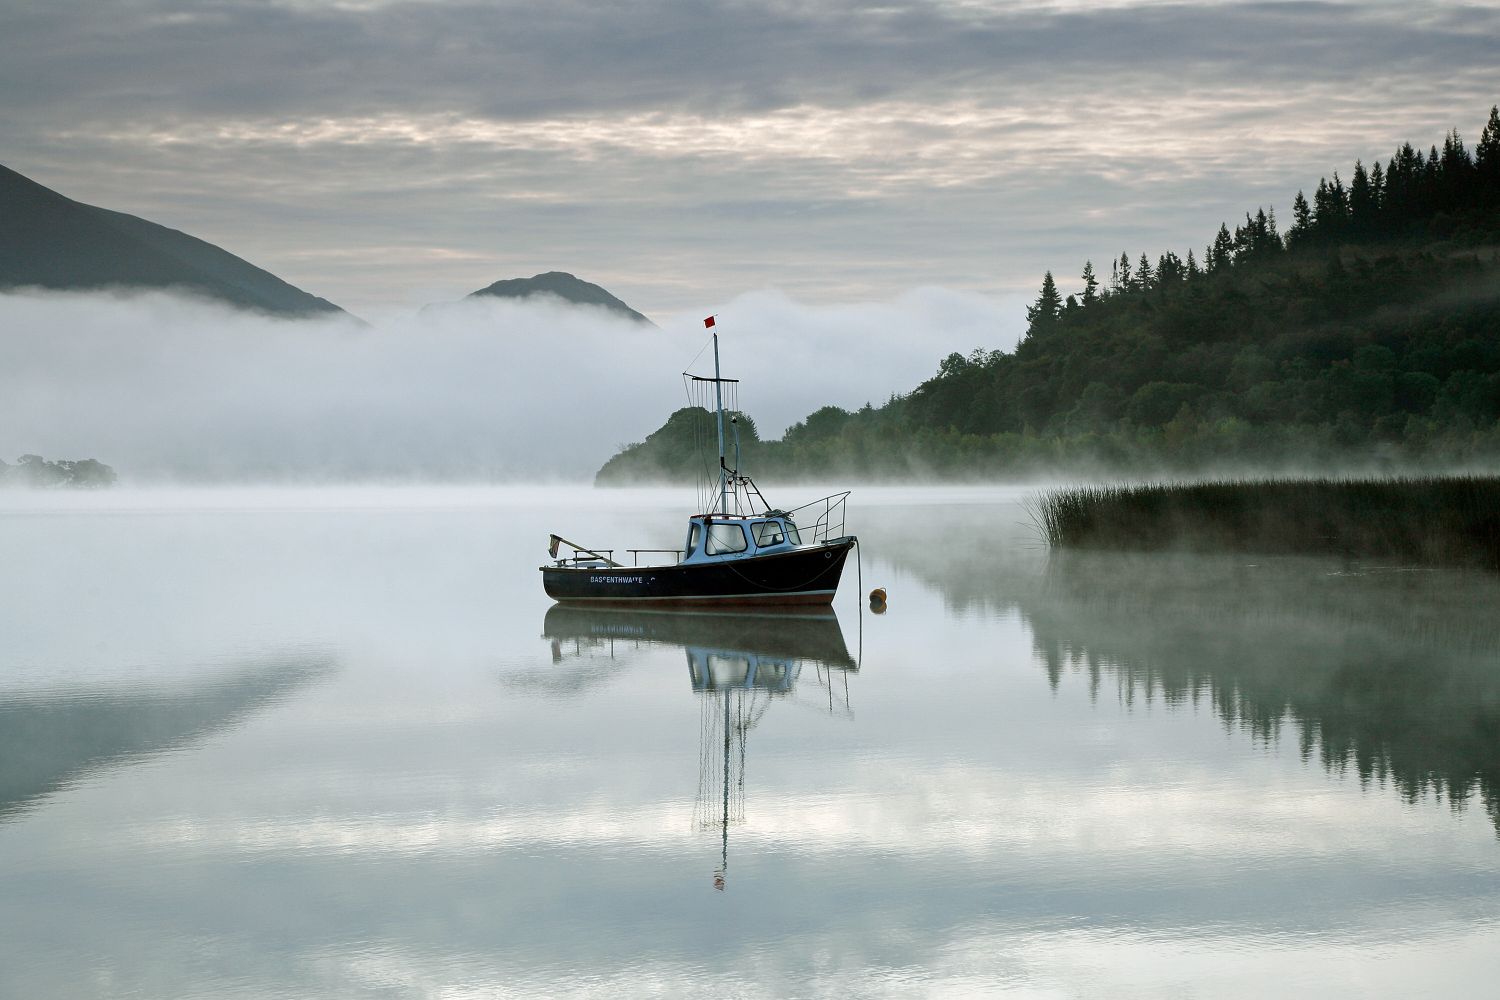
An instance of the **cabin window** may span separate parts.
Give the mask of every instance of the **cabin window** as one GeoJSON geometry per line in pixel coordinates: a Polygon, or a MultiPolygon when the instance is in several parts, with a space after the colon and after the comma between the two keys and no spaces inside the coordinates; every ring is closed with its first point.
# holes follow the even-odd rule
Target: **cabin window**
{"type": "Polygon", "coordinates": [[[789,519],[785,523],[785,532],[787,541],[794,545],[801,545],[800,535],[797,527],[789,519]]]}
{"type": "Polygon", "coordinates": [[[748,542],[743,527],[734,523],[713,523],[708,529],[705,550],[707,555],[715,555],[742,552],[748,548],[748,542]]]}
{"type": "Polygon", "coordinates": [[[767,547],[782,544],[785,540],[785,535],[779,522],[774,521],[758,522],[754,527],[756,543],[758,547],[767,547]]]}
{"type": "Polygon", "coordinates": [[[701,536],[701,525],[696,522],[691,522],[683,556],[684,559],[693,554],[697,549],[701,536]]]}

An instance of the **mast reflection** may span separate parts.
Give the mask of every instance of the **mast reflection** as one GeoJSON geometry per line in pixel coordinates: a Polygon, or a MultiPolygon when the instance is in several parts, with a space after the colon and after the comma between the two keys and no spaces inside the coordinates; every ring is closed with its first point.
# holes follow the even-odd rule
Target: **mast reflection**
{"type": "Polygon", "coordinates": [[[745,822],[745,768],[748,737],[774,701],[792,698],[805,669],[813,672],[820,696],[818,708],[831,714],[852,718],[847,678],[858,670],[859,661],[850,654],[837,618],[831,608],[801,613],[746,613],[621,610],[558,606],[547,611],[543,634],[551,643],[554,664],[606,651],[611,659],[643,646],[677,647],[684,650],[691,688],[700,701],[699,784],[694,811],[695,828],[719,833],[722,859],[713,876],[714,888],[721,891],[727,886],[729,828],[745,822]]]}

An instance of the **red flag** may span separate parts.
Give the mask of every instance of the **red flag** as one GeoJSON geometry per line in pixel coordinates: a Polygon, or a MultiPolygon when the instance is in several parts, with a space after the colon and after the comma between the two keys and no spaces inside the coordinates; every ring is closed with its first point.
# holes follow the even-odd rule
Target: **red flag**
{"type": "Polygon", "coordinates": [[[704,319],[704,324],[705,328],[711,328],[715,326],[716,316],[710,316],[704,319]]]}

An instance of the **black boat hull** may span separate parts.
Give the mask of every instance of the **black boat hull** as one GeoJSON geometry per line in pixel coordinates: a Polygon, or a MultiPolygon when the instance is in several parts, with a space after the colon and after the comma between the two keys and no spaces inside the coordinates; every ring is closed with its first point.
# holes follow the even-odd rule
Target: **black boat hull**
{"type": "Polygon", "coordinates": [[[610,568],[541,566],[545,592],[555,601],[566,604],[676,606],[786,606],[831,604],[846,560],[856,540],[851,536],[771,555],[686,565],[610,568]]]}

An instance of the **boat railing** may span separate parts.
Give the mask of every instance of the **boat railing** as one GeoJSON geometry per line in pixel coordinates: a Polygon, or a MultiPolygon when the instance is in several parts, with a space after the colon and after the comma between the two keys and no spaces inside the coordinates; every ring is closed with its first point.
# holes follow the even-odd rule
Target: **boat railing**
{"type": "Polygon", "coordinates": [[[639,554],[673,554],[677,562],[681,562],[683,550],[679,549],[626,549],[632,556],[632,565],[639,566],[639,554]]]}
{"type": "Polygon", "coordinates": [[[846,501],[852,490],[839,493],[815,500],[786,512],[790,516],[795,517],[800,512],[807,511],[816,513],[816,517],[810,528],[813,543],[825,542],[845,535],[846,501]]]}
{"type": "Polygon", "coordinates": [[[549,553],[559,567],[571,565],[578,566],[602,562],[606,567],[617,568],[622,565],[613,559],[613,549],[592,550],[552,533],[549,537],[549,553]],[[562,546],[567,546],[572,552],[572,556],[559,556],[559,551],[562,546]]]}

